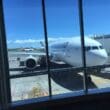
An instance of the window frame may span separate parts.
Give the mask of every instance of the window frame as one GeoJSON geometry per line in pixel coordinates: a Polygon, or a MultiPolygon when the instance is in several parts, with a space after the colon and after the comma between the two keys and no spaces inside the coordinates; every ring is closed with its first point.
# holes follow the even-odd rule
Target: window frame
{"type": "Polygon", "coordinates": [[[42,7],[43,19],[44,29],[45,43],[47,64],[47,70],[43,71],[43,74],[48,74],[49,93],[49,96],[43,97],[42,98],[28,99],[23,101],[11,102],[11,98],[10,83],[10,79],[14,78],[27,77],[32,76],[41,75],[42,71],[40,72],[31,73],[19,75],[14,75],[10,76],[9,73],[9,71],[14,71],[19,70],[18,68],[14,69],[9,69],[7,53],[6,37],[5,32],[4,18],[3,11],[3,6],[2,1],[4,0],[1,0],[0,3],[0,25],[1,23],[0,28],[1,33],[0,38],[0,56],[2,60],[1,61],[2,66],[0,66],[0,81],[1,79],[0,86],[0,101],[2,108],[16,107],[19,106],[19,107],[23,105],[24,106],[28,104],[34,104],[34,103],[38,105],[40,104],[43,105],[47,104],[47,101],[49,104],[53,103],[57,103],[54,101],[58,101],[61,102],[61,100],[65,101],[65,103],[67,102],[66,99],[72,100],[70,99],[72,99],[75,101],[80,99],[84,99],[86,97],[90,97],[95,96],[100,93],[101,94],[106,94],[110,95],[110,89],[101,89],[102,91],[95,90],[89,91],[88,92],[87,75],[87,68],[101,68],[110,67],[110,65],[104,65],[100,66],[88,67],[86,65],[86,59],[85,50],[84,45],[85,47],[84,36],[84,28],[83,13],[82,0],[78,0],[79,16],[79,20],[80,26],[79,24],[80,29],[81,43],[82,48],[82,53],[83,67],[79,68],[69,68],[61,69],[63,70],[58,69],[51,70],[50,67],[49,57],[48,46],[48,37],[46,21],[45,3],[44,0],[42,0],[42,7]],[[51,75],[51,71],[62,71],[62,70],[68,71],[68,69],[75,70],[80,69],[84,72],[83,81],[84,85],[84,89],[76,93],[78,94],[70,93],[66,93],[67,95],[66,97],[65,94],[52,96],[51,83],[51,78],[50,80],[51,75]]]}
{"type": "Polygon", "coordinates": [[[1,96],[0,100],[1,108],[5,109],[9,108],[9,103],[11,103],[11,95],[10,86],[9,71],[8,59],[7,48],[6,40],[5,27],[4,20],[3,9],[3,5],[2,0],[0,0],[0,59],[1,57],[0,62],[0,64],[2,64],[0,67],[0,98],[1,96]]]}

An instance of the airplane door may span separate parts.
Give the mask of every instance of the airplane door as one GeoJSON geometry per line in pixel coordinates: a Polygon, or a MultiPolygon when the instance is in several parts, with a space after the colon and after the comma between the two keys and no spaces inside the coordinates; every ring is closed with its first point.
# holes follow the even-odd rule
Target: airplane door
{"type": "Polygon", "coordinates": [[[64,45],[63,49],[64,47],[64,54],[65,54],[68,46],[68,42],[65,42],[64,45]]]}
{"type": "Polygon", "coordinates": [[[70,55],[72,49],[72,45],[71,47],[70,43],[68,43],[65,53],[66,57],[71,57],[71,53],[70,55]]]}

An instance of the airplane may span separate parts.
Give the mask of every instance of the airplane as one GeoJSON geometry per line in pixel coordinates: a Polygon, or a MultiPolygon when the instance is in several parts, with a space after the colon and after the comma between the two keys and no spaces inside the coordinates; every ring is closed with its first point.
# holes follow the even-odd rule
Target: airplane
{"type": "MultiPolygon", "coordinates": [[[[51,56],[55,56],[53,58],[57,57],[56,58],[57,60],[57,58],[61,60],[61,61],[65,61],[64,62],[73,66],[82,66],[82,56],[81,45],[81,41],[80,37],[73,37],[73,38],[63,41],[57,41],[51,44],[50,45],[50,53],[53,55],[51,56]]],[[[103,47],[102,44],[97,41],[87,37],[85,37],[85,47],[86,61],[86,65],[88,66],[92,66],[101,65],[105,64],[108,58],[107,52],[106,51],[103,47]]]]}
{"type": "MultiPolygon", "coordinates": [[[[55,61],[61,61],[68,64],[72,66],[78,67],[82,67],[82,54],[81,45],[81,41],[80,37],[73,37],[71,38],[67,38],[53,41],[49,43],[49,54],[50,60],[54,62],[55,61]]],[[[84,38],[85,42],[85,47],[86,61],[86,65],[89,66],[93,66],[102,65],[106,63],[108,58],[108,56],[106,50],[102,45],[102,44],[95,40],[88,37],[86,37],[84,38]]],[[[16,51],[16,54],[28,55],[24,60],[22,64],[28,69],[30,70],[34,70],[37,66],[37,65],[41,65],[41,66],[46,64],[45,60],[46,56],[46,54],[44,53],[31,53],[33,52],[25,53],[17,53],[16,51]],[[36,59],[36,55],[40,57],[38,57],[36,59]]],[[[40,41],[41,45],[45,47],[44,42],[40,41]]]]}
{"type": "Polygon", "coordinates": [[[25,48],[23,49],[22,50],[22,51],[26,51],[26,52],[35,50],[32,48],[25,48]]]}

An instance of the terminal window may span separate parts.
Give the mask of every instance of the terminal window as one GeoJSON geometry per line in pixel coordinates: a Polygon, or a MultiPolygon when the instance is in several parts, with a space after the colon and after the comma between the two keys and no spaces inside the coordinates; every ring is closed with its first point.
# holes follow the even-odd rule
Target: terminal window
{"type": "Polygon", "coordinates": [[[52,0],[54,1],[46,0],[35,0],[31,1],[29,0],[25,1],[19,0],[4,0],[3,2],[4,24],[5,24],[6,38],[8,58],[9,70],[11,100],[12,102],[20,100],[24,100],[34,98],[38,98],[52,96],[50,97],[60,94],[68,94],[70,93],[75,94],[81,92],[85,93],[85,91],[88,93],[93,90],[98,90],[102,88],[106,88],[110,87],[109,80],[109,57],[107,53],[109,53],[108,45],[109,39],[95,39],[102,36],[106,36],[106,33],[109,33],[109,19],[108,21],[109,15],[104,12],[107,11],[110,3],[106,4],[103,0],[99,2],[94,0],[92,1],[83,0],[83,22],[84,26],[82,27],[81,22],[80,9],[79,4],[77,0],[66,0],[62,2],[62,0],[52,0]],[[81,28],[85,29],[84,30],[84,37],[81,33],[81,28]],[[105,19],[104,23],[101,22],[105,19]],[[102,13],[100,15],[100,9],[102,13]],[[105,26],[107,28],[102,28],[105,26]]]}

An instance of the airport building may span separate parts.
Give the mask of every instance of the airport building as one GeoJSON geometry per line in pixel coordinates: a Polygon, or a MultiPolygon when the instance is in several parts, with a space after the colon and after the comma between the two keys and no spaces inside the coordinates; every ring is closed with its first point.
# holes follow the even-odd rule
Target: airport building
{"type": "Polygon", "coordinates": [[[99,35],[98,33],[109,33],[109,18],[107,23],[107,20],[105,17],[101,18],[104,14],[109,16],[105,11],[108,12],[110,2],[105,3],[104,0],[100,1],[74,0],[33,0],[18,0],[1,0],[0,3],[0,69],[0,110],[67,110],[67,109],[71,110],[75,109],[79,110],[94,109],[110,109],[109,103],[110,99],[110,47],[109,43],[110,39],[110,34],[99,35]],[[89,33],[96,33],[96,35],[89,37],[84,37],[89,33]],[[67,37],[69,36],[76,36],[74,37],[67,37]],[[103,12],[100,15],[99,12],[103,12]],[[102,22],[103,19],[106,22],[102,22]],[[49,36],[55,36],[50,38],[49,36]],[[90,28],[93,26],[95,28],[90,28]],[[51,42],[48,40],[52,40],[51,42]]]}

